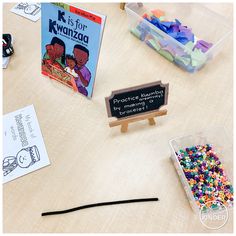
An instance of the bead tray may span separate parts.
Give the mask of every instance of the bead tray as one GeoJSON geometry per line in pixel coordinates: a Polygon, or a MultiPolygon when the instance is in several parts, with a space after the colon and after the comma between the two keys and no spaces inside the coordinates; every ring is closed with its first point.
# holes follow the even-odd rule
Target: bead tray
{"type": "MultiPolygon", "coordinates": [[[[177,153],[179,150],[199,145],[203,145],[211,143],[212,146],[216,152],[219,159],[223,166],[224,168],[225,166],[224,162],[222,162],[222,160],[225,155],[225,153],[218,140],[214,137],[208,138],[206,133],[198,133],[200,134],[186,136],[173,139],[169,142],[171,149],[172,152],[171,159],[179,176],[181,182],[187,195],[190,204],[194,212],[198,213],[201,210],[198,205],[191,190],[191,186],[189,184],[179,160],[177,153]]],[[[227,178],[230,182],[232,184],[231,178],[229,178],[229,173],[225,170],[227,178]]],[[[232,206],[232,205],[227,206],[227,208],[233,207],[232,206]]]]}

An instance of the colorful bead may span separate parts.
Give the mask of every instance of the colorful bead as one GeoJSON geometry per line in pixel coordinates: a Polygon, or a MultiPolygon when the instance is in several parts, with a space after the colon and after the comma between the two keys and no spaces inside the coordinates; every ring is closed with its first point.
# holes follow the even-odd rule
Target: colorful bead
{"type": "Polygon", "coordinates": [[[224,204],[226,206],[233,206],[233,189],[232,185],[228,179],[225,172],[221,162],[220,162],[216,152],[215,152],[211,144],[207,144],[205,145],[198,145],[194,147],[190,147],[180,150],[176,153],[181,166],[182,166],[185,176],[188,182],[195,200],[200,209],[205,209],[210,207],[213,209],[218,208],[220,203],[224,204]]]}

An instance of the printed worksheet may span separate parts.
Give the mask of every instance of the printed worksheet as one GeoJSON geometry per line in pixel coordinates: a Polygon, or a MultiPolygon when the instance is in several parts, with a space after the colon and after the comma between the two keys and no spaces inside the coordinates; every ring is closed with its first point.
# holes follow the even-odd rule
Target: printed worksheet
{"type": "Polygon", "coordinates": [[[3,116],[3,158],[2,163],[3,179],[3,183],[5,183],[22,176],[46,166],[50,164],[46,149],[41,132],[35,111],[33,105],[31,105],[13,112],[7,114],[3,116]]]}
{"type": "Polygon", "coordinates": [[[11,9],[11,13],[12,12],[19,15],[24,17],[35,22],[36,21],[40,19],[41,15],[41,8],[40,4],[36,3],[28,2],[22,2],[17,4],[11,9]]]}

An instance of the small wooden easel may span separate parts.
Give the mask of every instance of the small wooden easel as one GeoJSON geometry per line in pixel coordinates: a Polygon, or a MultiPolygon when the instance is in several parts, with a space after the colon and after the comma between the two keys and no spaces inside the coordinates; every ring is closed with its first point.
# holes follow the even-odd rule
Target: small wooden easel
{"type": "Polygon", "coordinates": [[[148,119],[149,125],[155,125],[156,123],[154,119],[154,118],[158,116],[162,116],[167,114],[167,109],[163,109],[165,110],[154,111],[156,112],[151,112],[147,114],[136,115],[135,117],[134,117],[119,119],[115,121],[109,122],[109,126],[112,127],[118,126],[121,125],[121,132],[124,133],[128,131],[128,127],[129,123],[136,122],[142,120],[148,119]]]}

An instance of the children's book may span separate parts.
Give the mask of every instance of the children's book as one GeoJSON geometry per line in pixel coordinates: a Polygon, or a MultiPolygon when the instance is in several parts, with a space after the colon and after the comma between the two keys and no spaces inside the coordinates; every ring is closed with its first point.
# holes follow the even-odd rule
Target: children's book
{"type": "Polygon", "coordinates": [[[45,146],[42,135],[33,105],[31,105],[15,111],[4,115],[3,118],[3,156],[2,163],[3,179],[3,183],[5,183],[22,176],[37,170],[50,164],[45,146]]]}
{"type": "Polygon", "coordinates": [[[41,3],[42,50],[42,73],[52,79],[56,80],[91,99],[95,80],[96,71],[104,26],[106,17],[102,15],[70,5],[62,3],[41,3]]]}

